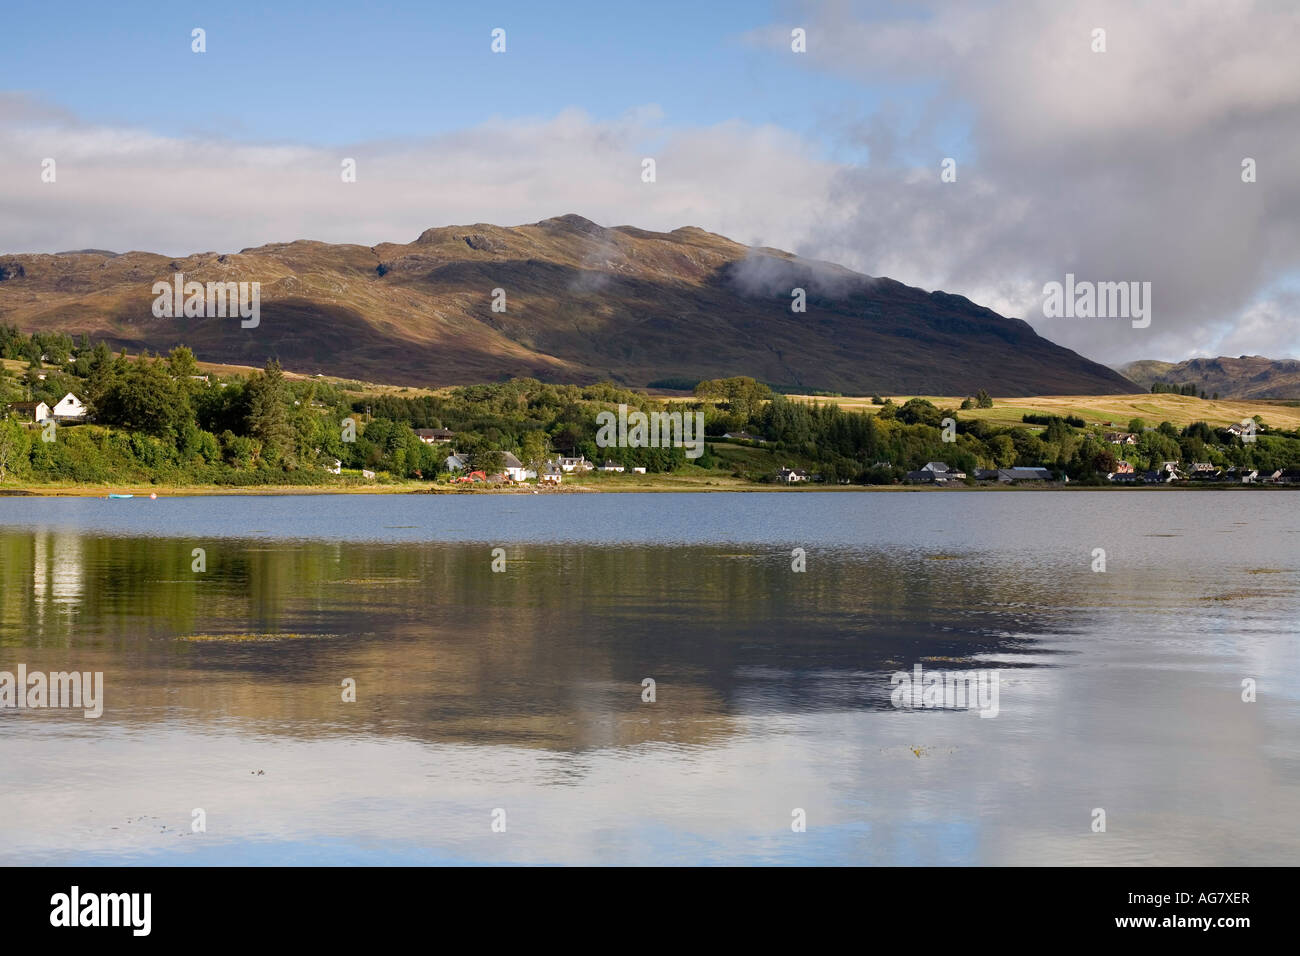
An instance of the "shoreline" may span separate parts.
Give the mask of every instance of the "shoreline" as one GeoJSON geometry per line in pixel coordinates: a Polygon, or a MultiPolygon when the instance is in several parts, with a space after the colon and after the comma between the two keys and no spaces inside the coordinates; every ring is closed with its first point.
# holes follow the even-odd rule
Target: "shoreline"
{"type": "Polygon", "coordinates": [[[991,484],[944,487],[920,485],[789,485],[709,482],[664,484],[642,483],[609,486],[576,484],[569,486],[537,488],[532,487],[466,488],[412,484],[334,487],[314,485],[220,486],[212,485],[180,486],[28,486],[0,487],[0,498],[92,498],[107,499],[110,494],[127,494],[147,500],[152,493],[160,497],[385,495],[547,495],[652,493],[661,494],[698,493],[872,493],[1035,492],[1040,493],[1086,491],[1125,492],[1196,491],[1285,491],[1296,486],[1213,483],[1178,483],[1147,485],[1093,485],[1073,484],[1023,485],[991,484]]]}

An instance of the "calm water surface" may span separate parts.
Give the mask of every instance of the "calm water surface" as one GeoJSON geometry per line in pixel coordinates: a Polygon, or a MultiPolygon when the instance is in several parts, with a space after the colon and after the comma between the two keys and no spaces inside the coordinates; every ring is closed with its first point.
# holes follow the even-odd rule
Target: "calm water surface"
{"type": "Polygon", "coordinates": [[[208,497],[124,500],[0,498],[0,671],[104,671],[105,715],[95,721],[67,711],[0,710],[0,863],[365,863],[1294,864],[1300,857],[1300,497],[1243,492],[941,493],[208,497]],[[999,715],[891,707],[891,672],[924,667],[999,669],[999,715]],[[791,572],[792,549],[806,549],[807,572],[791,572]],[[1107,832],[1092,833],[1092,809],[1106,809],[1107,832]],[[206,811],[207,832],[191,833],[192,809],[206,811]],[[792,809],[806,811],[807,832],[791,831],[792,809]],[[356,680],[357,702],[341,701],[343,679],[356,680]],[[506,810],[506,833],[491,831],[493,809],[506,810]],[[1257,702],[1242,702],[1244,678],[1256,680],[1257,702]],[[656,681],[656,702],[642,702],[642,679],[656,681]],[[1095,548],[1106,550],[1106,573],[1092,572],[1095,548]],[[492,572],[493,548],[504,548],[506,571],[492,572]],[[206,551],[206,572],[193,572],[193,548],[206,551]]]}

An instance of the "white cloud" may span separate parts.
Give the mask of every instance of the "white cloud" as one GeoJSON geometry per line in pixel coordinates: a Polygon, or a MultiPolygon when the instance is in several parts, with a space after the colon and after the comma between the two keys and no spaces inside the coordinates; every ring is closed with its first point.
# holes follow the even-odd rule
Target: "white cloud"
{"type": "MultiPolygon", "coordinates": [[[[806,66],[893,91],[924,83],[921,102],[901,98],[849,123],[845,134],[872,154],[867,165],[836,164],[788,129],[731,121],[705,127],[671,127],[652,103],[605,122],[572,108],[544,118],[502,120],[426,139],[359,143],[335,150],[274,143],[250,144],[91,125],[51,105],[17,95],[0,96],[0,248],[12,253],[76,248],[145,249],[175,255],[305,238],[365,244],[409,241],[430,226],[489,222],[511,226],[573,211],[603,224],[666,230],[693,224],[747,243],[772,245],[930,289],[941,288],[1034,323],[1043,334],[1103,362],[1214,351],[1296,354],[1296,298],[1282,294],[1300,261],[1300,15],[1289,3],[1240,0],[1223,2],[1066,4],[1048,0],[971,4],[943,1],[858,9],[849,3],[798,5],[788,19],[810,30],[806,66]],[[1152,282],[1152,327],[1137,331],[1125,322],[1047,322],[1041,315],[1042,285],[1068,272],[1084,280],[1152,282]],[[939,162],[956,152],[958,183],[939,182],[939,162]],[[40,183],[40,161],[48,155],[58,161],[58,183],[40,183]],[[1258,183],[1242,183],[1239,164],[1246,155],[1258,161],[1258,183]],[[343,157],[358,161],[358,183],[339,181],[343,157]],[[658,182],[641,183],[641,159],[656,158],[658,182]],[[1089,50],[1094,27],[1107,29],[1107,53],[1089,50]]],[[[788,56],[788,26],[749,37],[788,56]]]]}
{"type": "MultiPolygon", "coordinates": [[[[1215,342],[1240,342],[1258,309],[1295,326],[1294,300],[1272,299],[1267,290],[1300,267],[1300,66],[1300,11],[1292,3],[1250,0],[1174,3],[1098,2],[1078,5],[1051,0],[970,4],[943,0],[903,5],[797,4],[789,18],[810,31],[806,66],[867,82],[925,83],[932,92],[911,118],[894,107],[862,119],[857,136],[873,147],[871,164],[838,174],[839,230],[808,237],[802,247],[915,284],[945,288],[1033,322],[1043,333],[1103,361],[1185,353],[1215,342]],[[1137,331],[1122,323],[1043,323],[1041,286],[1069,273],[1099,281],[1152,281],[1155,315],[1151,328],[1137,331]],[[939,184],[939,162],[951,153],[954,128],[964,123],[969,156],[958,154],[958,183],[939,184]],[[1258,161],[1258,183],[1241,182],[1241,160],[1248,156],[1258,161]],[[931,157],[920,183],[901,155],[931,157]],[[1092,53],[1092,30],[1106,29],[1107,52],[1092,53]]],[[[1267,335],[1260,346],[1296,352],[1295,336],[1267,335]]],[[[751,35],[752,42],[784,48],[783,31],[751,35]]]]}
{"type": "Polygon", "coordinates": [[[617,121],[601,123],[574,109],[541,119],[512,122],[494,120],[474,128],[422,140],[360,143],[335,150],[164,137],[144,132],[87,125],[55,113],[42,114],[11,98],[0,116],[0,200],[7,210],[0,245],[7,252],[50,252],[89,246],[117,250],[140,249],[176,255],[205,250],[231,251],[252,245],[303,238],[364,244],[411,241],[429,226],[482,222],[512,225],[575,211],[604,224],[668,230],[695,224],[742,240],[794,241],[828,200],[827,186],[834,170],[794,136],[780,128],[733,123],[674,132],[664,130],[656,108],[636,109],[617,121]],[[641,159],[655,157],[658,177],[653,185],[641,182],[641,159]],[[357,160],[357,182],[345,184],[339,175],[344,157],[357,160]],[[57,182],[40,181],[42,158],[57,160],[57,182]]]}

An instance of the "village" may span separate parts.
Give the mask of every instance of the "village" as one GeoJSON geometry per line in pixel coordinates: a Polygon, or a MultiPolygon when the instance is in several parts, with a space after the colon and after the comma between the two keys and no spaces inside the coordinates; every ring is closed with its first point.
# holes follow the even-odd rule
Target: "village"
{"type": "MultiPolygon", "coordinates": [[[[647,468],[606,459],[598,464],[581,455],[551,457],[529,464],[512,451],[495,452],[496,467],[477,467],[474,456],[455,449],[456,432],[446,428],[412,428],[415,437],[424,445],[444,447],[446,454],[440,459],[446,482],[454,486],[517,487],[534,481],[539,488],[558,487],[568,478],[575,480],[588,475],[646,475],[647,468]]],[[[1113,469],[1104,473],[1105,482],[1118,486],[1193,484],[1206,485],[1300,485],[1300,468],[1257,468],[1231,465],[1223,467],[1204,461],[1163,460],[1154,469],[1140,470],[1123,458],[1115,457],[1113,469]]],[[[889,482],[912,486],[948,487],[997,486],[1063,486],[1072,483],[1068,475],[1043,465],[972,469],[969,473],[936,459],[889,482]]],[[[38,428],[70,426],[91,422],[90,408],[73,392],[69,392],[56,402],[24,401],[7,403],[7,415],[38,428]]],[[[826,484],[823,474],[785,465],[767,477],[767,483],[789,486],[826,484]]],[[[712,441],[757,447],[773,444],[767,439],[746,431],[728,431],[712,441]]],[[[1122,451],[1139,443],[1140,436],[1134,432],[1110,431],[1102,433],[1105,443],[1122,451]]],[[[1226,429],[1234,437],[1248,441],[1254,436],[1249,422],[1226,429]]],[[[330,474],[343,475],[342,459],[329,458],[322,467],[330,474]]],[[[888,461],[876,461],[872,467],[898,475],[900,469],[888,461]]],[[[365,467],[359,470],[362,480],[376,481],[378,472],[365,467]]],[[[206,383],[207,376],[192,376],[206,383]]]]}

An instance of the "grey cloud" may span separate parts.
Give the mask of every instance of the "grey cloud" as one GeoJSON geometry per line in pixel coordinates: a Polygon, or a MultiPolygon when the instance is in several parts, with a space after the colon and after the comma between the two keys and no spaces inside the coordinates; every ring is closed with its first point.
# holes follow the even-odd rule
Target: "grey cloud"
{"type": "MultiPolygon", "coordinates": [[[[1114,360],[1240,346],[1244,331],[1266,313],[1285,325],[1263,338],[1275,354],[1300,354],[1300,324],[1292,301],[1272,291],[1300,266],[1300,60],[1300,10],[1288,3],[1067,3],[1053,2],[798,5],[787,16],[809,26],[808,66],[870,81],[939,83],[924,112],[928,128],[896,112],[862,117],[857,135],[873,147],[870,165],[837,171],[833,188],[838,224],[804,237],[798,249],[911,283],[953,291],[1033,323],[1044,334],[1100,360],[1114,360]],[[1042,285],[1070,273],[1096,281],[1152,281],[1155,318],[1149,329],[1085,320],[1047,322],[1041,317],[1042,285]],[[962,113],[970,115],[970,155],[958,155],[958,183],[939,183],[939,162],[953,153],[946,141],[962,113]],[[1258,183],[1245,185],[1240,176],[1244,156],[1258,161],[1258,183]],[[933,164],[919,170],[898,158],[929,151],[933,164]],[[1091,30],[1107,30],[1107,53],[1091,52],[1091,30]]],[[[755,41],[777,43],[779,36],[758,36],[755,41]]]]}

